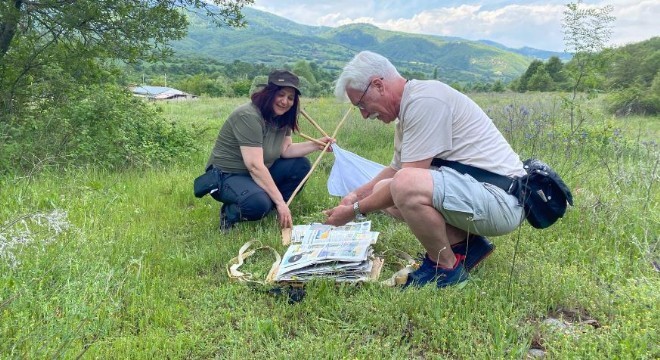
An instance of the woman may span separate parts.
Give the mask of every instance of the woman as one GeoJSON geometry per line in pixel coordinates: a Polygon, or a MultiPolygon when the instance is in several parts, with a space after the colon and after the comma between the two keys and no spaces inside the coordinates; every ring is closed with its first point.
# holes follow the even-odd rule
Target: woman
{"type": "MultiPolygon", "coordinates": [[[[290,71],[276,70],[269,74],[268,83],[264,88],[251,96],[251,101],[235,109],[221,128],[206,167],[212,166],[221,172],[222,185],[218,191],[212,193],[213,198],[223,203],[220,212],[220,229],[226,231],[239,221],[262,219],[275,207],[279,223],[283,228],[292,227],[292,216],[286,202],[311,168],[310,161],[304,156],[316,150],[321,150],[325,147],[313,142],[292,143],[291,133],[298,130],[299,97],[300,93],[298,77],[290,71]]],[[[332,138],[324,137],[318,140],[323,143],[332,142],[332,138]]]]}

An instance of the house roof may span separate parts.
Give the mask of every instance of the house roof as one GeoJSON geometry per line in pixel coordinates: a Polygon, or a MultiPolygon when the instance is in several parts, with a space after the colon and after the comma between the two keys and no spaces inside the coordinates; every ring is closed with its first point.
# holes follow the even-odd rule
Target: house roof
{"type": "Polygon", "coordinates": [[[184,92],[174,88],[159,86],[150,86],[144,85],[142,86],[138,86],[130,87],[130,89],[134,95],[138,96],[147,97],[153,99],[162,99],[185,98],[196,98],[197,96],[190,94],[184,92]]]}
{"type": "Polygon", "coordinates": [[[134,94],[148,96],[154,96],[159,95],[165,93],[172,93],[173,95],[186,94],[181,91],[173,88],[160,86],[150,86],[144,85],[140,86],[132,87],[131,90],[134,94]]]}

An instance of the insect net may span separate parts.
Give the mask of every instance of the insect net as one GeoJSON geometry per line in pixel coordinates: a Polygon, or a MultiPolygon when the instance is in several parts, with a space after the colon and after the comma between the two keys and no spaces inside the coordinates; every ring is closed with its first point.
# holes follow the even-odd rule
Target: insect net
{"type": "Polygon", "coordinates": [[[329,177],[327,185],[328,191],[331,195],[343,197],[353,190],[374,178],[385,166],[361,157],[349,151],[342,149],[335,143],[331,145],[335,159],[329,177]]]}

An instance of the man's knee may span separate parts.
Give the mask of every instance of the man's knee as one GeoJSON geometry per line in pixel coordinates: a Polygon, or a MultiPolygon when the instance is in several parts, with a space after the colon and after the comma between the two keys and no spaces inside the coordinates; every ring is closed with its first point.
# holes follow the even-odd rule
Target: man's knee
{"type": "Polygon", "coordinates": [[[388,179],[384,179],[379,181],[374,187],[374,192],[378,191],[379,190],[384,187],[389,187],[392,181],[392,179],[390,178],[388,179]]]}
{"type": "Polygon", "coordinates": [[[393,198],[402,197],[406,197],[418,191],[419,181],[419,172],[414,170],[420,170],[418,169],[406,169],[408,168],[400,170],[395,174],[390,183],[390,190],[392,194],[393,198]]]}

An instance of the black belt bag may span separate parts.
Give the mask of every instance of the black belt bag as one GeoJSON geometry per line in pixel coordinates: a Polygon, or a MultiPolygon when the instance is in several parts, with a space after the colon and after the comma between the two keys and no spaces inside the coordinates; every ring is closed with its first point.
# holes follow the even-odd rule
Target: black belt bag
{"type": "Polygon", "coordinates": [[[460,162],[434,158],[431,163],[432,166],[440,167],[447,166],[463,174],[468,174],[478,181],[494,185],[509,193],[515,180],[516,179],[501,175],[473,166],[460,163],[460,162]]]}
{"type": "Polygon", "coordinates": [[[194,181],[193,187],[194,189],[194,195],[199,198],[200,198],[210,193],[217,191],[221,188],[222,184],[222,172],[218,169],[211,165],[207,168],[205,173],[197,177],[194,181]]]}
{"type": "Polygon", "coordinates": [[[470,175],[478,181],[492,184],[504,189],[508,193],[517,197],[520,205],[524,207],[526,220],[534,227],[540,229],[549,227],[565,214],[567,205],[573,205],[572,195],[569,188],[555,171],[546,164],[536,159],[528,159],[523,162],[527,175],[513,179],[505,176],[500,175],[475,167],[457,162],[440,159],[434,159],[431,164],[438,167],[445,166],[452,168],[461,173],[470,175]]]}

